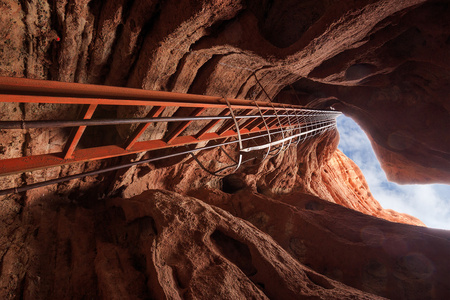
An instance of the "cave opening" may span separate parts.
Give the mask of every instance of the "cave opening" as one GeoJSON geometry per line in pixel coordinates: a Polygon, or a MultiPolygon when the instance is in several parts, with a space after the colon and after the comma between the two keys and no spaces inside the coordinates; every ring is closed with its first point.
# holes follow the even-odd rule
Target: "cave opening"
{"type": "Polygon", "coordinates": [[[352,119],[352,118],[342,115],[337,118],[337,125],[340,136],[340,140],[338,148],[360,168],[371,191],[366,195],[373,196],[380,203],[383,208],[390,209],[417,217],[429,227],[445,229],[450,229],[450,204],[448,198],[450,194],[450,186],[442,184],[414,185],[410,184],[403,185],[397,184],[388,180],[375,153],[370,140],[360,126],[352,119]]]}
{"type": "Polygon", "coordinates": [[[233,194],[245,188],[246,186],[244,179],[243,179],[239,177],[235,174],[231,174],[222,178],[221,183],[223,193],[224,192],[229,194],[233,194]]]}

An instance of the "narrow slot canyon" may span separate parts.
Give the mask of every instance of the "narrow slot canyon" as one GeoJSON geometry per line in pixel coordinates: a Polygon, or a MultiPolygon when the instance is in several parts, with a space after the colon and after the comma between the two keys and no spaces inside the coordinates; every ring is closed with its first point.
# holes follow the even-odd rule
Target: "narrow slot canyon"
{"type": "MultiPolygon", "coordinates": [[[[448,299],[450,295],[450,230],[427,227],[424,219],[381,206],[368,178],[372,176],[339,149],[340,135],[336,121],[342,114],[353,119],[363,130],[387,180],[400,184],[450,184],[450,9],[448,1],[428,0],[296,1],[212,0],[181,1],[167,0],[0,0],[0,299],[448,299]]],[[[364,144],[355,132],[352,140],[343,136],[347,152],[364,144]]],[[[431,194],[422,198],[435,205],[431,194]]]]}

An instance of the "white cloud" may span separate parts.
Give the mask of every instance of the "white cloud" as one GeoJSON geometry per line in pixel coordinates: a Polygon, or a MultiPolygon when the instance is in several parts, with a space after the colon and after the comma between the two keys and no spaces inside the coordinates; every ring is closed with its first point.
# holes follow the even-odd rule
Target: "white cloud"
{"type": "Polygon", "coordinates": [[[450,185],[398,185],[388,181],[374,153],[370,143],[366,135],[353,120],[341,115],[338,119],[338,127],[341,138],[339,148],[342,151],[358,165],[362,171],[372,193],[384,208],[388,208],[417,217],[429,227],[436,228],[446,229],[450,230],[450,185]]]}

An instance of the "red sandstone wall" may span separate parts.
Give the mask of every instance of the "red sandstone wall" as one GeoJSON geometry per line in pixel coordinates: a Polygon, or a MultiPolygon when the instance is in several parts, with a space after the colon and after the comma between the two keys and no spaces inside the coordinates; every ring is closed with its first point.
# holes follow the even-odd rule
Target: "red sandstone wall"
{"type": "MultiPolygon", "coordinates": [[[[410,216],[383,210],[372,196],[359,169],[336,149],[338,135],[331,133],[254,167],[243,168],[232,180],[245,188],[232,197],[222,191],[224,182],[203,172],[188,158],[138,167],[106,177],[88,178],[1,199],[0,298],[146,298],[304,298],[308,297],[373,299],[379,296],[398,299],[446,299],[450,292],[447,279],[449,243],[448,232],[388,222],[374,216],[397,222],[422,225],[420,221],[410,216]],[[114,201],[106,196],[122,196],[114,201]],[[143,194],[148,189],[161,189],[143,194]],[[329,203],[334,202],[353,210],[329,203]]],[[[272,1],[90,1],[86,0],[32,1],[0,1],[0,75],[102,84],[263,100],[266,96],[254,75],[270,95],[280,101],[325,108],[332,105],[358,121],[371,138],[375,150],[389,178],[398,182],[450,182],[449,117],[449,5],[444,1],[374,1],[272,1]]],[[[64,144],[63,132],[30,130],[1,133],[0,158],[59,151],[64,144]]],[[[76,117],[76,111],[48,105],[0,105],[0,119],[76,117]]],[[[118,162],[107,161],[97,164],[82,164],[2,178],[0,188],[78,173],[118,162]]],[[[109,117],[138,116],[146,112],[122,110],[117,112],[104,111],[109,117]]],[[[204,152],[201,158],[208,162],[221,153],[204,152]]],[[[120,138],[119,129],[104,138],[120,138]]]]}

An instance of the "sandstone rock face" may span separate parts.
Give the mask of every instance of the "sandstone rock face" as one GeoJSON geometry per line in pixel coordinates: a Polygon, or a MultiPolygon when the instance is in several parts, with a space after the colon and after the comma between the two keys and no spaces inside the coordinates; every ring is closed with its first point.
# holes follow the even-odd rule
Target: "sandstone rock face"
{"type": "Polygon", "coordinates": [[[69,2],[53,1],[49,5],[39,1],[31,1],[21,5],[17,0],[2,3],[3,16],[0,21],[3,29],[0,75],[92,83],[256,99],[267,99],[262,87],[272,97],[278,95],[278,101],[289,101],[294,91],[293,101],[316,107],[328,107],[332,104],[357,120],[370,136],[376,152],[389,179],[402,183],[450,182],[449,144],[447,130],[449,126],[448,87],[449,76],[446,56],[448,52],[449,10],[447,1],[408,1],[308,1],[301,5],[294,1],[281,1],[274,4],[256,1],[194,1],[180,5],[178,1],[146,1],[137,3],[126,1],[110,1],[102,2],[74,0],[69,2]],[[255,75],[262,85],[257,84],[255,75]]]}
{"type": "Polygon", "coordinates": [[[321,173],[317,176],[317,180],[313,180],[310,187],[308,187],[307,191],[321,198],[364,213],[370,215],[385,219],[394,222],[417,225],[418,226],[425,226],[421,221],[414,217],[406,214],[400,214],[392,210],[384,210],[381,206],[373,197],[361,171],[357,165],[347,157],[339,150],[336,150],[331,158],[325,165],[321,173]]]}
{"type": "Polygon", "coordinates": [[[297,155],[298,164],[297,175],[295,178],[295,186],[297,190],[314,195],[326,200],[363,213],[385,219],[389,221],[415,225],[420,226],[424,226],[423,222],[412,216],[400,213],[387,209],[383,209],[379,203],[372,195],[362,172],[356,164],[337,149],[338,139],[333,135],[329,136],[325,135],[320,138],[314,140],[300,145],[297,155]]]}
{"type": "MultiPolygon", "coordinates": [[[[292,85],[301,99],[290,96],[293,101],[300,101],[306,104],[313,100],[318,105],[327,105],[335,103],[335,107],[356,120],[370,137],[374,149],[389,180],[401,183],[429,183],[433,182],[450,183],[450,170],[450,138],[447,131],[450,125],[448,97],[450,76],[447,56],[450,50],[449,34],[450,26],[449,19],[450,9],[446,1],[430,1],[411,9],[403,10],[381,21],[368,32],[366,36],[352,47],[324,61],[305,77],[292,85]]],[[[292,89],[286,89],[284,94],[279,94],[278,99],[283,99],[292,89]]]]}
{"type": "Polygon", "coordinates": [[[229,211],[234,215],[250,222],[258,228],[268,234],[301,263],[328,277],[359,289],[391,299],[404,299],[447,298],[450,287],[445,274],[450,266],[448,261],[449,231],[432,229],[402,224],[395,224],[348,209],[313,196],[301,193],[293,193],[274,199],[246,190],[228,196],[209,190],[204,190],[195,193],[201,200],[229,211]],[[439,246],[433,247],[434,243],[439,246]]]}
{"type": "MultiPolygon", "coordinates": [[[[450,242],[449,232],[427,229],[414,217],[383,209],[373,197],[358,167],[337,150],[338,132],[332,132],[300,144],[272,158],[242,167],[237,174],[217,178],[202,170],[191,157],[181,157],[135,167],[104,176],[94,176],[0,198],[0,299],[128,298],[177,298],[372,299],[383,297],[394,299],[446,299],[450,294],[448,281],[450,242]]],[[[271,100],[320,108],[335,107],[356,120],[369,136],[388,178],[401,183],[450,182],[449,93],[450,8],[447,1],[406,0],[312,1],[195,0],[97,1],[82,0],[26,1],[0,1],[0,75],[110,85],[261,100],[271,100]]],[[[68,136],[63,130],[0,130],[0,159],[61,151],[68,136]]],[[[39,170],[0,179],[0,189],[75,174],[157,154],[144,153],[132,157],[39,170]]],[[[35,104],[0,104],[0,120],[18,119],[77,118],[78,111],[70,107],[35,104]]],[[[91,147],[99,142],[122,142],[124,130],[120,127],[104,132],[88,129],[79,147],[91,147]]],[[[198,157],[209,169],[218,169],[230,162],[222,151],[201,152],[198,157]]],[[[110,118],[146,115],[146,111],[101,109],[98,117],[110,118]]],[[[160,124],[146,133],[146,137],[161,137],[168,128],[160,124]]],[[[187,111],[171,109],[165,115],[183,115],[187,111]]],[[[227,151],[236,155],[236,149],[228,146],[227,151]]]]}
{"type": "Polygon", "coordinates": [[[189,197],[162,190],[151,190],[130,199],[111,199],[105,200],[79,199],[82,203],[65,203],[58,199],[45,199],[22,208],[13,201],[2,201],[2,254],[2,269],[0,296],[4,299],[19,297],[25,299],[48,298],[79,298],[88,297],[110,299],[138,298],[177,299],[183,298],[210,299],[250,298],[265,299],[378,299],[377,295],[393,299],[444,299],[450,288],[446,275],[450,266],[447,257],[450,250],[450,233],[446,231],[392,223],[354,211],[303,193],[285,195],[277,200],[244,189],[232,195],[217,190],[203,189],[193,192],[198,198],[189,197]]]}

